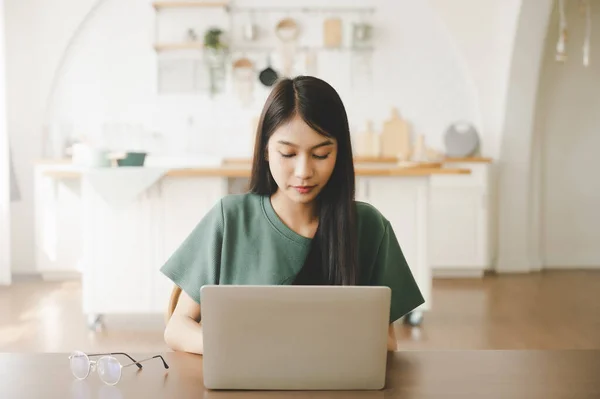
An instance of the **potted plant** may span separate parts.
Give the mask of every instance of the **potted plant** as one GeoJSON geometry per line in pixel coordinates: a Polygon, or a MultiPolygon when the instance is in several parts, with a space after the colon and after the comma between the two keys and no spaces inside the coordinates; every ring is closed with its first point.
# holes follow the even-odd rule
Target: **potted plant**
{"type": "Polygon", "coordinates": [[[220,28],[213,27],[207,30],[204,35],[204,45],[206,52],[206,60],[209,68],[211,93],[214,93],[218,91],[224,79],[225,69],[225,57],[227,46],[223,39],[224,33],[220,28]]]}

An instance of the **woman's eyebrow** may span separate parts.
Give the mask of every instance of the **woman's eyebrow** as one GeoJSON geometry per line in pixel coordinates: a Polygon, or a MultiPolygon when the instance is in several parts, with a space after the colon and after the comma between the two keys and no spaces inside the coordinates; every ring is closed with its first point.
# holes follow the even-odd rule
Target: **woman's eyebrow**
{"type": "MultiPolygon", "coordinates": [[[[315,149],[321,147],[334,144],[331,140],[327,140],[325,141],[320,143],[312,147],[311,149],[315,149]]],[[[284,140],[279,140],[278,143],[281,144],[293,147],[299,147],[295,144],[284,140]]]]}

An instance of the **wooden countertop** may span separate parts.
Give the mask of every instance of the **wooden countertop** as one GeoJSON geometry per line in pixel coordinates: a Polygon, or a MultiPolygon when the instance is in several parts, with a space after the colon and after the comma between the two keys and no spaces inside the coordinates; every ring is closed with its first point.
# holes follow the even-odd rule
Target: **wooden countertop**
{"type": "MultiPolygon", "coordinates": [[[[367,167],[355,166],[355,176],[396,176],[401,177],[437,175],[442,174],[446,175],[469,174],[470,169],[423,167],[367,167]]],[[[164,176],[173,177],[212,177],[235,178],[249,178],[251,173],[251,169],[238,166],[222,166],[224,167],[200,168],[174,168],[167,171],[164,176]]],[[[82,172],[77,170],[66,170],[61,168],[56,170],[50,169],[44,171],[44,175],[60,179],[80,178],[82,172]]],[[[119,168],[111,168],[111,170],[119,170],[119,168]]]]}
{"type": "MultiPolygon", "coordinates": [[[[354,398],[498,398],[591,399],[600,397],[600,380],[597,375],[600,368],[600,350],[570,350],[550,351],[502,350],[494,351],[481,350],[477,351],[409,351],[388,353],[386,384],[383,390],[365,391],[215,391],[206,389],[203,380],[203,356],[177,352],[162,353],[170,368],[166,371],[158,358],[143,364],[143,369],[138,371],[133,366],[123,369],[122,378],[116,386],[102,384],[96,372],[91,373],[85,380],[79,381],[71,375],[67,353],[0,353],[0,398],[22,399],[29,398],[216,398],[224,399],[237,398],[354,398]]],[[[130,353],[137,360],[156,355],[130,353]]],[[[125,357],[117,355],[118,360],[128,361],[125,357]]]]}

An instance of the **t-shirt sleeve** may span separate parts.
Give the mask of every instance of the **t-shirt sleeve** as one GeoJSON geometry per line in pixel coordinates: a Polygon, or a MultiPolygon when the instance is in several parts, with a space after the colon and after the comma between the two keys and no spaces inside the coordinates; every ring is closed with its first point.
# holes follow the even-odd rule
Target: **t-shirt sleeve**
{"type": "Polygon", "coordinates": [[[199,304],[200,300],[200,291],[202,286],[218,284],[220,271],[221,252],[223,236],[223,219],[222,204],[220,200],[202,219],[188,236],[169,258],[160,270],[163,274],[171,280],[199,304]]]}
{"type": "Polygon", "coordinates": [[[390,221],[386,221],[384,234],[379,247],[374,268],[372,285],[390,287],[391,293],[390,323],[399,319],[425,302],[421,292],[407,263],[396,237],[393,229],[389,222],[390,221]]]}

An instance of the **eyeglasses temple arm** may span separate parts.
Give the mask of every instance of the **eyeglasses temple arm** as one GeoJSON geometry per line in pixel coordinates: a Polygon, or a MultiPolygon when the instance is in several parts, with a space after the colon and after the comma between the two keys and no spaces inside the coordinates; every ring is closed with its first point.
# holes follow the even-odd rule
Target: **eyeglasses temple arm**
{"type": "Polygon", "coordinates": [[[131,364],[136,364],[140,370],[142,367],[141,362],[139,362],[134,359],[129,355],[125,353],[121,352],[114,352],[110,353],[107,353],[91,354],[86,355],[89,357],[96,356],[115,355],[123,355],[127,357],[134,363],[131,364]]]}
{"type": "Polygon", "coordinates": [[[135,361],[126,365],[123,366],[123,368],[128,367],[134,364],[138,364],[138,365],[143,362],[154,359],[155,358],[160,358],[162,362],[165,369],[169,369],[169,366],[161,355],[157,355],[150,357],[139,361],[139,362],[136,363],[135,361]]]}

